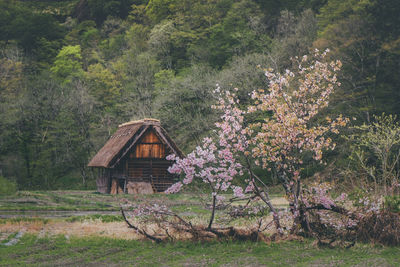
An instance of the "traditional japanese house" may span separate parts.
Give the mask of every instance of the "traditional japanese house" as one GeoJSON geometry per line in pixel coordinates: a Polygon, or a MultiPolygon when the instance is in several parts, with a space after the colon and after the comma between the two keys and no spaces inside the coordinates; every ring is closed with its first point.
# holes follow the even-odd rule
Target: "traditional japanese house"
{"type": "Polygon", "coordinates": [[[182,157],[182,153],[160,124],[160,120],[150,119],[142,119],[144,120],[133,121],[121,124],[116,132],[109,139],[88,164],[89,167],[94,167],[98,169],[97,187],[99,192],[104,193],[145,193],[160,192],[164,191],[175,182],[175,177],[168,172],[168,167],[172,165],[171,161],[166,160],[166,156],[170,154],[174,154],[182,157]]]}

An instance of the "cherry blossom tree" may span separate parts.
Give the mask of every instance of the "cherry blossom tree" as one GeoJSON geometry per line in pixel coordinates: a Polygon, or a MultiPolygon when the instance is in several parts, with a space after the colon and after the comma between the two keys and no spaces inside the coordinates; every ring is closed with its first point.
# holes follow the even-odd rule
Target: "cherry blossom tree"
{"type": "MultiPolygon", "coordinates": [[[[233,227],[212,227],[215,215],[216,203],[224,198],[221,193],[232,190],[236,198],[253,200],[261,198],[271,211],[278,234],[282,234],[286,228],[281,227],[281,218],[287,218],[294,224],[290,231],[296,233],[303,231],[316,237],[321,243],[328,236],[328,245],[338,238],[346,239],[350,237],[350,246],[354,244],[354,239],[361,235],[368,240],[381,240],[382,217],[393,221],[389,233],[398,233],[398,214],[382,210],[382,202],[364,198],[351,210],[345,209],[344,204],[351,202],[345,192],[334,199],[329,192],[332,186],[327,183],[319,183],[303,185],[302,169],[304,165],[303,160],[306,155],[311,155],[316,162],[323,163],[323,152],[336,147],[330,136],[339,133],[339,129],[347,124],[349,120],[340,115],[335,118],[321,116],[321,111],[329,105],[329,99],[336,87],[340,86],[335,73],[340,70],[341,65],[340,61],[327,61],[327,51],[320,53],[317,49],[313,55],[293,59],[294,69],[279,73],[270,69],[266,71],[269,87],[265,90],[258,90],[251,93],[251,104],[244,109],[240,107],[236,92],[222,91],[219,87],[215,90],[218,100],[213,107],[221,112],[221,116],[211,137],[204,138],[201,144],[185,157],[181,158],[171,155],[166,159],[176,161],[169,169],[171,173],[183,175],[183,180],[171,186],[165,193],[176,193],[196,179],[200,179],[209,186],[211,192],[212,208],[208,226],[195,225],[174,213],[164,206],[136,206],[133,210],[133,218],[144,216],[148,223],[148,216],[166,232],[163,238],[148,233],[145,228],[136,226],[130,223],[121,209],[126,222],[140,234],[158,243],[166,238],[173,239],[168,229],[190,233],[195,237],[215,238],[236,236],[241,233],[233,227]],[[255,166],[261,167],[264,171],[277,173],[279,181],[284,187],[290,208],[290,212],[278,212],[270,201],[267,184],[254,173],[255,166]],[[368,226],[379,219],[379,228],[368,226]]],[[[246,235],[264,239],[260,220],[259,227],[246,235]]],[[[391,234],[386,234],[385,239],[390,239],[391,234]]],[[[398,238],[391,243],[399,244],[398,238]]]]}
{"type": "Polygon", "coordinates": [[[260,178],[256,176],[252,170],[249,152],[251,152],[249,136],[244,125],[244,115],[247,113],[239,108],[239,101],[234,93],[227,91],[221,92],[219,87],[214,91],[218,99],[217,104],[211,107],[221,111],[221,120],[215,124],[214,138],[208,137],[204,139],[201,145],[194,150],[183,159],[178,158],[174,155],[170,155],[167,159],[175,161],[175,164],[168,170],[172,173],[185,175],[183,181],[175,184],[168,189],[165,193],[175,193],[179,191],[184,184],[188,184],[192,182],[194,178],[199,178],[210,187],[212,194],[212,210],[208,228],[211,228],[214,219],[216,203],[224,198],[219,193],[225,192],[230,188],[233,192],[235,197],[241,199],[245,197],[245,193],[250,193],[254,196],[260,197],[267,205],[272,212],[276,228],[281,231],[278,213],[272,204],[268,192],[268,187],[260,178]],[[240,179],[244,179],[247,185],[244,189],[241,187],[232,183],[235,177],[240,179]]]}
{"type": "Polygon", "coordinates": [[[327,117],[323,120],[316,116],[329,105],[329,98],[334,91],[335,87],[340,86],[336,76],[341,67],[340,60],[327,62],[326,57],[329,50],[321,53],[316,49],[312,56],[305,56],[293,59],[294,71],[286,70],[283,74],[275,72],[271,69],[266,71],[266,75],[269,85],[267,90],[253,91],[251,96],[254,102],[247,109],[248,113],[261,112],[265,114],[261,122],[251,123],[246,129],[252,147],[251,155],[256,164],[269,171],[275,169],[281,183],[284,187],[291,206],[292,212],[298,222],[305,223],[304,209],[299,208],[302,200],[301,173],[303,162],[303,156],[307,153],[311,153],[316,161],[323,163],[322,159],[323,151],[329,149],[334,149],[335,145],[329,135],[339,133],[339,128],[345,126],[349,120],[340,116],[334,119],[327,117]]]}
{"type": "Polygon", "coordinates": [[[184,174],[184,178],[182,182],[175,183],[165,193],[175,193],[179,191],[183,184],[190,184],[194,178],[200,179],[209,186],[212,193],[212,210],[208,228],[211,229],[215,214],[216,202],[223,199],[220,193],[232,189],[236,197],[244,197],[243,190],[241,187],[233,185],[232,181],[234,177],[243,175],[243,166],[239,161],[237,155],[242,152],[248,147],[248,143],[243,126],[243,111],[237,107],[237,100],[235,103],[235,94],[231,95],[230,92],[221,93],[219,87],[214,92],[219,95],[218,105],[213,106],[213,108],[222,110],[221,122],[216,123],[215,138],[208,137],[203,139],[202,144],[198,146],[189,154],[185,158],[181,159],[172,154],[166,158],[169,160],[174,160],[175,164],[169,168],[169,172],[176,174],[184,174]]]}
{"type": "Polygon", "coordinates": [[[305,56],[300,59],[295,58],[296,67],[295,71],[287,70],[282,74],[267,70],[266,75],[269,85],[267,90],[253,91],[251,95],[253,102],[245,111],[238,107],[239,101],[235,94],[228,91],[221,93],[219,88],[215,91],[218,96],[218,104],[212,107],[222,112],[221,121],[216,124],[216,139],[205,138],[202,144],[185,158],[180,159],[170,155],[169,159],[177,161],[170,169],[171,173],[184,174],[184,180],[172,186],[166,193],[171,193],[179,191],[183,184],[190,184],[194,178],[200,178],[211,187],[213,201],[213,209],[209,225],[210,229],[214,216],[215,204],[221,192],[232,189],[236,197],[244,197],[244,193],[251,193],[261,198],[268,206],[272,212],[276,228],[281,231],[279,217],[269,198],[267,185],[253,173],[253,163],[260,166],[268,172],[273,170],[276,172],[289,200],[292,214],[296,222],[306,225],[303,205],[301,179],[302,158],[307,153],[312,153],[314,159],[322,163],[322,152],[327,149],[334,149],[335,145],[328,135],[333,133],[337,135],[339,127],[345,126],[349,119],[339,116],[334,119],[327,117],[323,121],[317,120],[317,116],[329,103],[329,98],[336,86],[340,86],[335,74],[341,67],[340,61],[325,62],[327,51],[320,53],[317,49],[311,57],[305,56]],[[233,184],[232,181],[235,176],[245,179],[247,185],[245,189],[233,184]],[[245,122],[245,117],[256,112],[259,122],[245,122]]]}

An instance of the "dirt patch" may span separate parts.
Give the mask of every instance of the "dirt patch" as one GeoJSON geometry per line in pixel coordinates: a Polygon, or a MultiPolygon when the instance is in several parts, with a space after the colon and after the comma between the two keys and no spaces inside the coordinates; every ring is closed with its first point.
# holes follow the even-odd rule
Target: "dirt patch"
{"type": "MultiPolygon", "coordinates": [[[[134,240],[141,240],[145,238],[130,227],[129,229],[125,222],[107,222],[107,223],[99,221],[78,221],[74,222],[62,221],[55,221],[51,220],[46,223],[40,221],[28,222],[30,221],[13,222],[7,222],[3,224],[0,224],[0,233],[14,233],[18,231],[22,231],[42,237],[60,235],[64,235],[67,239],[71,237],[90,237],[96,236],[113,238],[117,239],[134,240]]],[[[164,229],[160,229],[160,226],[153,224],[145,224],[140,226],[148,232],[155,235],[164,234],[164,229]]],[[[192,237],[187,233],[174,233],[174,229],[168,229],[170,233],[180,240],[190,239],[192,237]]],[[[235,227],[239,232],[235,234],[239,234],[243,231],[246,232],[251,231],[245,226],[243,227],[235,227]]],[[[263,232],[265,234],[273,234],[275,231],[272,226],[263,232]]]]}
{"type": "Polygon", "coordinates": [[[40,236],[53,235],[78,236],[82,237],[85,236],[101,236],[122,239],[139,239],[142,237],[138,235],[133,230],[128,228],[125,222],[115,222],[105,223],[94,221],[96,222],[75,222],[55,221],[51,221],[45,224],[42,222],[27,222],[9,223],[9,222],[0,225],[0,232],[5,233],[11,233],[23,230],[27,233],[36,234],[40,236]]]}
{"type": "Polygon", "coordinates": [[[18,218],[27,217],[29,218],[34,217],[47,218],[45,219],[54,218],[65,218],[73,216],[82,216],[99,214],[106,215],[120,215],[120,211],[104,211],[100,210],[86,211],[73,211],[69,210],[63,211],[54,211],[44,210],[42,211],[38,210],[36,211],[1,211],[0,216],[0,218],[18,218]]]}

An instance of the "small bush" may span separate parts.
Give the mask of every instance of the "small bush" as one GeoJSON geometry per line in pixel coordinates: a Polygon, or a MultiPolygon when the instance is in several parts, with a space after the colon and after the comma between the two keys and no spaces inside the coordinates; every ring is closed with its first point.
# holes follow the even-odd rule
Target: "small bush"
{"type": "Polygon", "coordinates": [[[11,195],[15,194],[17,190],[17,186],[16,183],[9,180],[2,176],[0,176],[0,195],[11,195]]]}
{"type": "Polygon", "coordinates": [[[384,245],[395,246],[400,245],[400,215],[389,211],[383,210],[378,212],[373,212],[366,216],[361,219],[358,225],[357,234],[357,239],[366,242],[376,242],[384,245]]]}
{"type": "Polygon", "coordinates": [[[396,213],[400,213],[400,195],[395,195],[397,196],[386,196],[385,199],[385,208],[389,211],[396,213]]]}

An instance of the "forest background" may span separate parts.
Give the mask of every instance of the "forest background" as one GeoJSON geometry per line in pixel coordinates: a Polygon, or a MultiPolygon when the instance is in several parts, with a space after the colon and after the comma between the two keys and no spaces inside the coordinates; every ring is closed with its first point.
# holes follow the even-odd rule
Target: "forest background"
{"type": "MultiPolygon", "coordinates": [[[[219,115],[209,107],[215,102],[213,91],[218,83],[222,90],[237,88],[242,106],[249,102],[249,93],[256,89],[267,88],[265,69],[270,67],[280,72],[291,66],[291,57],[304,55],[315,49],[331,49],[330,58],[342,60],[343,67],[338,77],[341,83],[323,116],[342,114],[353,119],[353,124],[371,123],[374,114],[400,114],[400,82],[400,2],[396,0],[139,0],[108,1],[104,0],[38,1],[14,1],[0,0],[0,175],[17,184],[19,189],[61,189],[94,188],[94,173],[86,166],[89,160],[122,122],[147,117],[158,118],[183,151],[190,152],[211,130],[219,115]]],[[[351,152],[344,139],[338,139],[338,148],[327,156],[328,165],[339,169],[349,165],[351,152]]],[[[305,171],[309,177],[321,168],[310,163],[305,171]]]]}

